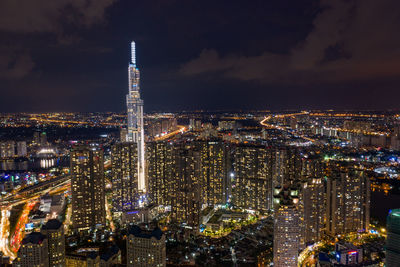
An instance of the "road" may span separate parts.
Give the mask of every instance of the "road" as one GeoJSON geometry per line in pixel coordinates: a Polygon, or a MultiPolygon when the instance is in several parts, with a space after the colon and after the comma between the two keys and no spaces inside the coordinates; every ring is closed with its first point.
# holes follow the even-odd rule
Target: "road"
{"type": "MultiPolygon", "coordinates": [[[[303,139],[311,142],[315,142],[316,140],[303,135],[296,132],[293,132],[289,131],[289,128],[284,127],[273,124],[270,124],[267,122],[273,118],[272,116],[266,116],[260,123],[260,124],[266,127],[271,129],[275,129],[288,132],[289,133],[299,137],[303,139]]],[[[278,115],[274,117],[276,118],[282,118],[291,116],[304,115],[308,113],[306,112],[303,112],[299,113],[288,114],[278,115]]]]}
{"type": "Polygon", "coordinates": [[[178,125],[178,127],[179,129],[172,132],[166,134],[162,136],[158,137],[153,140],[157,141],[160,141],[165,140],[175,135],[180,133],[184,133],[187,130],[185,126],[178,125]]]}
{"type": "Polygon", "coordinates": [[[7,198],[0,201],[1,214],[0,229],[0,250],[5,256],[9,256],[12,260],[16,258],[16,253],[20,246],[21,242],[25,235],[25,224],[28,223],[30,212],[38,200],[40,196],[50,193],[50,195],[57,194],[70,190],[70,177],[54,185],[53,183],[47,183],[47,185],[51,187],[42,186],[34,187],[35,190],[31,191],[25,191],[29,193],[22,195],[16,194],[12,197],[8,196],[7,198]],[[18,220],[15,228],[15,232],[10,235],[10,225],[9,218],[11,209],[14,205],[25,204],[21,215],[18,220]],[[37,189],[41,189],[38,192],[37,189]]]}

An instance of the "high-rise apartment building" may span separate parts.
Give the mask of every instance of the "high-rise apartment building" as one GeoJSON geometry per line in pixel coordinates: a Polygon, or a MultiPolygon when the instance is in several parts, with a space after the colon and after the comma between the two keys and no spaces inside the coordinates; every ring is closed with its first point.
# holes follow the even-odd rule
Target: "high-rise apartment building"
{"type": "Polygon", "coordinates": [[[50,266],[49,264],[48,247],[48,240],[44,234],[37,232],[32,232],[23,239],[20,247],[17,254],[17,258],[13,261],[13,266],[22,267],[30,267],[34,266],[39,267],[46,267],[50,266]]]}
{"type": "Polygon", "coordinates": [[[48,242],[48,246],[49,266],[58,267],[65,267],[65,242],[64,229],[63,225],[59,220],[55,219],[51,219],[42,227],[41,231],[47,238],[48,242]]]}
{"type": "Polygon", "coordinates": [[[190,182],[193,178],[198,185],[195,191],[199,191],[201,207],[206,205],[213,206],[216,204],[226,203],[228,195],[228,162],[229,158],[225,144],[219,141],[196,141],[185,145],[177,144],[173,144],[165,141],[159,142],[151,142],[147,144],[148,160],[149,200],[156,205],[171,205],[173,197],[177,196],[176,191],[184,187],[185,181],[190,182]],[[183,154],[188,155],[189,158],[185,159],[183,154]],[[193,163],[194,158],[199,162],[193,163]],[[184,180],[186,176],[192,178],[184,180]],[[187,164],[190,160],[193,164],[187,164]]]}
{"type": "Polygon", "coordinates": [[[139,70],[136,65],[136,53],[135,42],[131,42],[131,61],[128,68],[129,84],[129,91],[126,97],[127,103],[127,117],[128,123],[127,128],[128,132],[127,139],[128,142],[132,142],[137,144],[137,149],[138,159],[137,163],[138,165],[137,169],[138,173],[138,190],[142,192],[146,192],[145,169],[145,155],[144,132],[143,111],[143,107],[144,103],[140,95],[140,74],[139,70]]]}
{"type": "Polygon", "coordinates": [[[40,145],[43,146],[47,146],[48,142],[47,141],[47,136],[46,132],[42,132],[41,134],[40,132],[40,145]]]}
{"type": "Polygon", "coordinates": [[[40,143],[40,132],[36,131],[33,133],[33,135],[32,144],[38,146],[40,143]]]}
{"type": "Polygon", "coordinates": [[[112,174],[113,202],[113,210],[119,212],[128,211],[137,208],[139,203],[138,180],[137,163],[138,159],[137,154],[137,145],[134,143],[117,143],[112,147],[111,154],[112,174]]]}
{"type": "Polygon", "coordinates": [[[27,146],[26,141],[18,141],[16,147],[17,145],[17,155],[20,157],[25,157],[27,154],[27,146]]]}
{"type": "Polygon", "coordinates": [[[301,228],[302,232],[301,239],[301,245],[303,246],[311,243],[318,242],[321,238],[324,230],[325,222],[325,215],[326,201],[325,186],[324,181],[321,177],[317,178],[307,177],[303,181],[299,183],[299,210],[301,219],[301,228]]]}
{"type": "Polygon", "coordinates": [[[270,151],[266,146],[244,145],[236,146],[236,150],[234,154],[234,187],[232,190],[233,203],[238,206],[243,208],[267,211],[271,208],[272,200],[272,160],[270,151]]]}
{"type": "Polygon", "coordinates": [[[175,164],[173,155],[174,147],[175,146],[165,141],[161,141],[159,142],[151,142],[147,144],[148,166],[148,184],[149,188],[148,193],[150,202],[151,202],[157,205],[162,205],[167,206],[171,205],[170,193],[176,190],[172,187],[173,183],[175,170],[175,164]]]}
{"type": "Polygon", "coordinates": [[[302,168],[302,160],[299,153],[298,149],[294,147],[284,146],[280,146],[272,149],[272,173],[273,177],[272,186],[274,187],[279,186],[283,187],[290,184],[295,181],[301,178],[302,168]]]}
{"type": "Polygon", "coordinates": [[[127,138],[128,133],[127,128],[121,128],[120,131],[120,142],[126,142],[128,141],[127,138]]]}
{"type": "Polygon", "coordinates": [[[15,142],[13,141],[6,141],[4,142],[0,142],[0,158],[5,158],[14,157],[15,155],[15,142]]]}
{"type": "Polygon", "coordinates": [[[166,251],[165,236],[162,231],[158,228],[156,228],[152,231],[145,231],[137,226],[132,226],[129,231],[126,241],[127,253],[127,266],[130,267],[136,266],[147,267],[162,267],[166,266],[166,251]]]}
{"type": "Polygon", "coordinates": [[[274,191],[274,230],[273,259],[275,267],[297,267],[298,263],[298,254],[300,249],[301,233],[299,207],[298,191],[294,189],[283,188],[277,187],[274,191]]]}
{"type": "Polygon", "coordinates": [[[171,201],[171,220],[178,223],[184,223],[196,229],[198,228],[200,219],[201,203],[201,176],[200,171],[201,165],[200,152],[194,149],[189,145],[181,145],[183,146],[176,147],[173,152],[173,161],[175,164],[173,178],[171,186],[174,189],[169,193],[171,201]]]}
{"type": "Polygon", "coordinates": [[[72,217],[73,227],[78,230],[83,229],[88,229],[97,225],[105,225],[105,197],[104,164],[103,151],[97,147],[93,146],[77,146],[72,149],[70,156],[70,167],[72,178],[71,190],[72,192],[72,217]]]}
{"type": "Polygon", "coordinates": [[[370,183],[369,179],[365,174],[361,166],[338,162],[331,162],[327,168],[327,196],[326,217],[326,230],[327,234],[334,236],[339,234],[343,234],[360,231],[365,231],[369,229],[370,207],[370,183]]]}
{"type": "Polygon", "coordinates": [[[201,196],[203,205],[212,206],[219,204],[223,204],[227,202],[228,194],[227,196],[228,188],[228,159],[229,159],[226,146],[223,142],[216,140],[214,141],[208,140],[196,142],[195,146],[200,151],[201,163],[201,170],[200,177],[201,175],[202,192],[201,196]]]}
{"type": "Polygon", "coordinates": [[[400,209],[396,209],[390,211],[387,217],[387,229],[386,252],[386,267],[392,267],[399,266],[400,260],[400,209]]]}

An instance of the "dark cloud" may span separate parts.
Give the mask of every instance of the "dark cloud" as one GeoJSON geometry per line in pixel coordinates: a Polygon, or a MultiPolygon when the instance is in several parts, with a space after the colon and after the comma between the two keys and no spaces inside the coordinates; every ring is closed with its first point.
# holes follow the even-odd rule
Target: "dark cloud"
{"type": "Polygon", "coordinates": [[[314,27],[306,37],[285,54],[268,52],[264,52],[256,56],[239,56],[232,53],[222,57],[216,50],[210,49],[203,50],[198,57],[182,65],[180,69],[181,74],[191,76],[208,74],[218,72],[222,78],[234,78],[245,81],[257,81],[265,84],[296,85],[306,85],[354,81],[364,81],[379,78],[400,76],[400,35],[396,34],[400,26],[400,10],[395,8],[397,0],[383,1],[367,0],[349,1],[345,0],[331,1],[323,0],[320,4],[321,11],[315,18],[313,22],[314,27]]]}
{"type": "Polygon", "coordinates": [[[42,0],[4,0],[0,2],[0,30],[12,32],[32,33],[33,32],[56,32],[61,31],[63,23],[71,23],[76,25],[91,26],[104,20],[105,10],[117,0],[58,0],[54,1],[42,0]]]}
{"type": "Polygon", "coordinates": [[[0,78],[5,79],[19,79],[23,78],[31,73],[36,65],[32,57],[30,48],[33,44],[29,42],[37,43],[38,38],[32,38],[36,35],[41,34],[43,38],[47,34],[56,36],[55,40],[57,45],[72,45],[80,42],[82,38],[75,33],[71,34],[66,32],[65,25],[72,25],[87,28],[104,21],[105,10],[113,4],[117,0],[59,0],[55,1],[39,0],[32,1],[28,0],[5,0],[0,2],[0,33],[5,36],[7,33],[9,37],[0,39],[0,78]],[[21,43],[20,40],[25,40],[25,43],[21,43]],[[18,42],[18,46],[14,44],[18,42]]]}
{"type": "Polygon", "coordinates": [[[154,0],[150,1],[132,0],[127,1],[109,0],[2,0],[0,6],[0,111],[47,111],[68,110],[72,111],[125,110],[125,95],[127,91],[127,68],[131,41],[136,40],[138,65],[141,71],[141,87],[146,110],[218,109],[348,108],[381,108],[398,107],[400,76],[400,34],[400,2],[393,0],[254,0],[250,1],[236,0],[154,0]]]}
{"type": "Polygon", "coordinates": [[[20,49],[13,48],[13,47],[4,46],[0,48],[0,79],[19,79],[24,77],[29,74],[32,70],[34,68],[35,64],[29,54],[20,49]]]}

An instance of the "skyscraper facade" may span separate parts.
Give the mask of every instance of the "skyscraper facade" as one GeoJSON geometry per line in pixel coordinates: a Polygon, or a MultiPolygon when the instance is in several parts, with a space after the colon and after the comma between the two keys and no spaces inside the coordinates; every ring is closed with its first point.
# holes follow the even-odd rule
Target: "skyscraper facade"
{"type": "Polygon", "coordinates": [[[307,177],[301,182],[299,186],[300,190],[299,195],[299,209],[301,221],[301,228],[302,232],[301,239],[301,245],[305,245],[319,241],[321,239],[324,228],[325,218],[325,203],[326,201],[325,186],[324,182],[322,178],[307,177]]]}
{"type": "Polygon", "coordinates": [[[170,192],[171,202],[171,220],[175,222],[187,224],[195,229],[199,226],[201,206],[202,206],[201,195],[202,188],[201,187],[201,178],[200,173],[201,163],[200,152],[187,145],[183,145],[174,150],[173,154],[175,166],[174,175],[172,182],[172,187],[174,190],[170,192]]]}
{"type": "Polygon", "coordinates": [[[246,145],[241,145],[236,148],[234,155],[234,187],[232,191],[233,202],[236,206],[248,209],[252,209],[266,211],[271,208],[272,200],[272,177],[271,152],[266,146],[246,145]]]}
{"type": "Polygon", "coordinates": [[[137,148],[138,160],[137,162],[138,166],[137,170],[138,172],[138,190],[142,192],[146,192],[145,171],[145,159],[144,136],[143,109],[144,102],[141,98],[140,93],[140,74],[139,70],[136,65],[136,55],[135,42],[131,42],[131,61],[128,68],[129,84],[129,91],[126,97],[127,103],[127,111],[128,127],[127,141],[132,142],[137,144],[137,148]]]}
{"type": "Polygon", "coordinates": [[[326,230],[327,233],[332,236],[360,231],[365,231],[369,229],[370,207],[370,183],[369,179],[365,174],[361,166],[356,166],[338,162],[331,162],[327,169],[327,183],[326,230]]]}
{"type": "Polygon", "coordinates": [[[137,174],[138,176],[137,167],[138,167],[137,160],[137,147],[135,143],[117,143],[112,148],[111,157],[113,180],[112,178],[113,198],[113,210],[119,212],[128,211],[138,207],[138,183],[137,174]]]}
{"type": "Polygon", "coordinates": [[[65,245],[64,226],[59,220],[55,219],[51,219],[42,227],[41,232],[47,237],[48,241],[48,246],[49,266],[57,267],[61,267],[65,266],[65,245]]]}
{"type": "Polygon", "coordinates": [[[392,267],[397,266],[400,262],[400,209],[396,209],[390,211],[387,217],[387,229],[386,252],[386,267],[392,267]]]}
{"type": "Polygon", "coordinates": [[[298,195],[298,190],[292,189],[277,187],[274,193],[274,235],[273,256],[274,266],[279,267],[298,267],[298,254],[300,247],[301,237],[300,216],[298,206],[299,202],[298,195]]]}
{"type": "Polygon", "coordinates": [[[175,165],[173,154],[174,146],[166,141],[161,141],[159,142],[150,142],[147,144],[148,166],[148,185],[149,189],[148,192],[149,200],[154,204],[158,205],[171,206],[171,193],[176,189],[172,187],[174,179],[175,165]]]}
{"type": "Polygon", "coordinates": [[[145,231],[135,225],[129,229],[127,239],[126,237],[127,257],[127,266],[156,267],[162,267],[166,266],[166,249],[165,236],[162,231],[158,228],[156,228],[152,231],[145,231]]]}
{"type": "Polygon", "coordinates": [[[13,263],[13,266],[22,267],[28,267],[33,266],[42,267],[46,267],[50,266],[49,264],[48,247],[48,240],[44,234],[37,232],[33,232],[28,235],[22,240],[21,246],[18,251],[17,257],[13,263]]]}
{"type": "Polygon", "coordinates": [[[77,146],[72,150],[70,154],[72,182],[71,186],[72,196],[72,217],[73,227],[76,229],[88,229],[99,224],[105,225],[105,195],[104,164],[103,151],[97,147],[89,146],[77,146]]]}
{"type": "Polygon", "coordinates": [[[201,160],[201,170],[202,196],[202,205],[213,206],[217,204],[225,204],[227,201],[228,174],[227,149],[223,142],[216,140],[206,140],[204,141],[197,141],[195,145],[200,152],[201,160]]]}

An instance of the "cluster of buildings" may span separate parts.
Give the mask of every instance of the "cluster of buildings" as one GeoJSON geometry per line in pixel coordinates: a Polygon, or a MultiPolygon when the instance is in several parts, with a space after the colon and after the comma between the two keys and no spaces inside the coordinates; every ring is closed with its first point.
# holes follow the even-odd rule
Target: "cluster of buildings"
{"type": "MultiPolygon", "coordinates": [[[[324,160],[321,146],[298,146],[285,141],[291,133],[278,137],[274,130],[262,132],[249,126],[238,135],[237,130],[242,126],[235,120],[218,121],[218,126],[193,118],[189,120],[189,132],[177,138],[145,142],[143,114],[143,103],[139,88],[140,74],[136,64],[135,44],[131,42],[132,58],[128,68],[129,78],[129,92],[127,96],[127,129],[121,130],[120,141],[110,147],[111,175],[111,218],[107,216],[107,205],[104,150],[99,144],[78,144],[72,148],[70,155],[72,230],[77,233],[103,228],[113,219],[127,229],[126,240],[126,266],[166,266],[166,236],[157,226],[150,230],[142,225],[162,219],[165,226],[173,225],[184,228],[193,236],[200,234],[207,223],[213,231],[224,226],[218,222],[210,222],[215,210],[226,204],[244,212],[221,214],[218,220],[234,221],[245,220],[248,214],[259,214],[273,219],[273,262],[276,267],[294,267],[298,265],[298,253],[311,244],[318,242],[327,237],[340,238],[352,233],[368,232],[370,223],[370,180],[363,165],[358,162],[330,161],[324,160]]],[[[34,261],[37,266],[110,266],[122,263],[119,247],[110,246],[105,253],[94,247],[82,248],[70,253],[65,252],[64,228],[58,220],[49,220],[39,232],[32,232],[24,238],[15,263],[16,266],[31,266],[34,261]]],[[[398,211],[394,211],[389,215],[388,262],[396,262],[399,255],[398,211]]],[[[337,257],[332,263],[349,264],[362,261],[364,251],[359,251],[349,244],[336,244],[337,257]]],[[[176,118],[160,121],[148,126],[151,135],[156,137],[177,126],[176,118]]],[[[344,123],[345,133],[363,133],[371,131],[371,125],[367,123],[344,123]]],[[[298,129],[300,124],[295,117],[286,117],[284,122],[292,129],[298,129]]],[[[227,258],[231,258],[233,263],[240,261],[232,250],[227,258]]],[[[40,135],[34,138],[38,144],[48,142],[40,135]]],[[[257,240],[251,240],[252,246],[257,247],[257,240]]]]}
{"type": "MultiPolygon", "coordinates": [[[[23,240],[17,254],[17,258],[13,261],[13,266],[22,267],[34,266],[47,267],[80,267],[84,266],[99,267],[110,267],[122,264],[121,255],[121,250],[115,245],[111,245],[102,252],[99,247],[81,247],[73,251],[66,252],[66,240],[64,232],[64,226],[58,219],[51,219],[42,227],[40,232],[33,232],[27,235],[23,240]]],[[[166,255],[165,236],[159,228],[149,231],[136,226],[131,226],[128,230],[126,241],[126,266],[144,266],[165,267],[166,255]]]]}
{"type": "Polygon", "coordinates": [[[19,142],[11,141],[3,141],[5,142],[0,142],[0,158],[6,159],[8,158],[21,157],[25,157],[27,154],[27,146],[26,141],[17,141],[19,142]]]}

